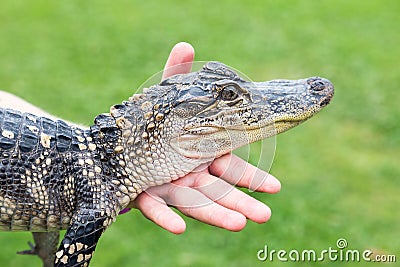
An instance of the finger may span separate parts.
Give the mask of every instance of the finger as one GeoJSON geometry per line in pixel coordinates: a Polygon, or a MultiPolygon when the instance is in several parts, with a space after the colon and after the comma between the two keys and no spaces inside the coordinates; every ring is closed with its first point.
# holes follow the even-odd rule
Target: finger
{"type": "Polygon", "coordinates": [[[255,222],[260,223],[264,223],[270,219],[271,215],[271,211],[268,206],[252,197],[237,189],[227,182],[216,177],[211,175],[205,175],[197,180],[195,184],[197,190],[201,192],[209,198],[215,201],[219,204],[231,210],[237,211],[245,216],[249,219],[255,222]]]}
{"type": "Polygon", "coordinates": [[[244,215],[235,211],[226,208],[214,202],[208,206],[190,207],[178,207],[179,210],[184,214],[198,220],[208,224],[222,228],[227,230],[236,232],[242,230],[246,225],[246,219],[244,215]]]}
{"type": "Polygon", "coordinates": [[[235,184],[239,186],[248,188],[251,190],[270,193],[276,193],[280,191],[281,187],[279,180],[278,180],[270,174],[261,170],[254,166],[248,163],[237,156],[232,154],[227,154],[213,161],[209,167],[210,173],[225,180],[231,184],[235,184]]]}
{"type": "Polygon", "coordinates": [[[206,171],[192,172],[183,179],[178,179],[172,183],[182,187],[188,187],[193,188],[199,191],[209,199],[231,210],[237,211],[253,221],[259,223],[263,223],[269,220],[271,213],[270,208],[263,203],[237,189],[229,183],[210,174],[206,171]]]}
{"type": "Polygon", "coordinates": [[[237,211],[253,221],[259,223],[263,223],[269,220],[271,213],[270,208],[263,203],[259,201],[239,190],[227,182],[205,172],[196,173],[190,174],[189,179],[182,179],[172,182],[182,187],[190,187],[199,191],[209,199],[231,210],[237,211]]]}
{"type": "Polygon", "coordinates": [[[186,228],[186,225],[183,219],[170,208],[166,204],[161,198],[156,198],[155,195],[150,196],[146,192],[142,192],[135,200],[132,207],[134,207],[140,210],[144,216],[163,228],[172,233],[176,234],[180,234],[184,232],[186,228]]]}
{"type": "Polygon", "coordinates": [[[176,74],[186,73],[190,72],[193,60],[194,60],[194,48],[189,44],[184,42],[180,42],[173,47],[171,51],[165,66],[163,75],[162,79],[172,76],[176,74]]]}
{"type": "MultiPolygon", "coordinates": [[[[223,228],[232,231],[240,231],[246,226],[246,220],[245,216],[238,212],[226,208],[214,202],[198,191],[187,187],[183,187],[173,184],[166,184],[159,187],[150,188],[150,191],[157,190],[159,195],[169,203],[171,202],[175,203],[179,203],[179,205],[175,204],[176,208],[186,215],[208,224],[223,228]]],[[[149,194],[153,195],[154,191],[153,192],[149,192],[149,194]]]]}

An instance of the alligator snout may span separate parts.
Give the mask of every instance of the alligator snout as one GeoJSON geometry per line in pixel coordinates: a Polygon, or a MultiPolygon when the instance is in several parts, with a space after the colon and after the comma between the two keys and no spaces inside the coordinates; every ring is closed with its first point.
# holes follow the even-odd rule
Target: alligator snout
{"type": "Polygon", "coordinates": [[[312,77],[314,78],[309,78],[307,81],[307,85],[308,83],[310,87],[309,90],[313,93],[322,96],[320,103],[319,103],[321,107],[328,105],[332,98],[334,93],[334,87],[332,83],[328,80],[324,78],[316,77],[312,77]]]}
{"type": "Polygon", "coordinates": [[[333,85],[328,79],[318,77],[308,78],[307,82],[310,86],[310,90],[320,92],[318,91],[322,91],[326,89],[333,89],[333,85]]]}

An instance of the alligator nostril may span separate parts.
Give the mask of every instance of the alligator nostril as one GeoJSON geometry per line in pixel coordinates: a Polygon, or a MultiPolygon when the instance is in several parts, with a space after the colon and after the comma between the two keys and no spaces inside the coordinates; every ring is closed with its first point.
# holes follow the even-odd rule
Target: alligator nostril
{"type": "Polygon", "coordinates": [[[310,86],[310,90],[317,91],[321,91],[325,89],[326,87],[326,83],[320,78],[311,78],[307,80],[307,82],[310,86]]]}

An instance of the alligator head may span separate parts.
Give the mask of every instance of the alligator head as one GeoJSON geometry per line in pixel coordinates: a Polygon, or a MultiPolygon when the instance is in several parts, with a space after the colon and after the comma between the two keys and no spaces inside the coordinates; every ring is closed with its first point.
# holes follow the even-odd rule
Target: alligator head
{"type": "Polygon", "coordinates": [[[175,179],[185,174],[201,162],[209,161],[244,145],[272,136],[289,129],[308,119],[319,111],[330,102],[334,92],[333,84],[325,79],[316,77],[297,80],[276,80],[264,82],[253,82],[244,80],[223,64],[218,62],[207,62],[200,71],[187,74],[176,75],[164,80],[159,84],[146,89],[143,94],[135,95],[121,105],[114,106],[111,110],[111,114],[116,120],[116,124],[120,127],[124,141],[120,146],[125,148],[125,162],[133,161],[134,166],[149,164],[149,170],[157,165],[162,168],[176,171],[180,168],[186,169],[176,175],[166,174],[175,179]],[[170,164],[156,161],[153,157],[165,157],[170,164]],[[191,161],[188,168],[180,167],[191,161]]]}

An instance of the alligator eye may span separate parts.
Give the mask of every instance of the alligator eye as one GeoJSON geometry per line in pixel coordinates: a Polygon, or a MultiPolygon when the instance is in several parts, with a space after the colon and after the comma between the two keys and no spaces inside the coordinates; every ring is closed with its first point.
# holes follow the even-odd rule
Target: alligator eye
{"type": "Polygon", "coordinates": [[[220,94],[221,98],[226,101],[231,101],[237,98],[238,96],[236,88],[233,86],[228,86],[224,88],[220,94]]]}

